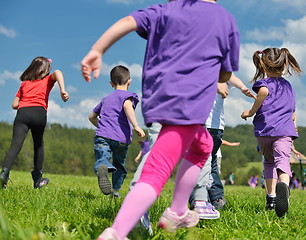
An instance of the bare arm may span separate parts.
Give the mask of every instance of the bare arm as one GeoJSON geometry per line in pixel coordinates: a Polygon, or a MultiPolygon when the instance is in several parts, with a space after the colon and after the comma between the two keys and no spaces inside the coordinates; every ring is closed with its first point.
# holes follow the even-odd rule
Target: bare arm
{"type": "Polygon", "coordinates": [[[12,106],[13,109],[17,109],[19,104],[20,98],[16,97],[15,97],[13,101],[12,106]]]}
{"type": "Polygon", "coordinates": [[[269,91],[268,92],[268,88],[264,87],[260,87],[259,91],[258,92],[257,98],[254,103],[251,109],[252,110],[247,110],[242,113],[241,118],[245,119],[246,121],[247,117],[252,117],[260,107],[265,99],[268,95],[269,91]]]}
{"type": "Polygon", "coordinates": [[[222,139],[222,145],[229,146],[239,146],[240,144],[240,142],[230,142],[222,139]]]}
{"type": "Polygon", "coordinates": [[[232,85],[237,88],[241,90],[242,93],[249,97],[251,97],[255,99],[256,101],[256,96],[250,91],[252,90],[249,90],[241,80],[233,74],[232,74],[229,81],[231,85],[232,85]]]}
{"type": "Polygon", "coordinates": [[[142,150],[141,149],[135,159],[135,162],[138,163],[140,158],[142,154],[142,150]]]}
{"type": "Polygon", "coordinates": [[[82,68],[82,74],[86,81],[90,82],[91,78],[91,73],[94,72],[94,79],[98,78],[101,70],[102,60],[102,56],[108,49],[110,47],[117,41],[124,36],[132,31],[137,31],[137,24],[132,16],[128,16],[121,19],[114,24],[107,30],[103,34],[99,39],[93,46],[91,50],[85,57],[81,62],[82,68]]]}
{"type": "Polygon", "coordinates": [[[98,123],[99,119],[98,118],[98,114],[97,114],[94,112],[92,112],[89,116],[89,121],[96,127],[98,127],[98,123]]]}
{"type": "Polygon", "coordinates": [[[220,71],[219,80],[218,82],[220,83],[224,83],[228,81],[229,81],[230,78],[232,74],[232,72],[230,72],[220,71]]]}
{"type": "Polygon", "coordinates": [[[144,131],[139,127],[136,119],[135,112],[134,110],[132,101],[129,99],[127,99],[124,103],[124,110],[126,115],[128,119],[132,125],[134,129],[141,138],[143,138],[145,135],[144,131]]]}
{"type": "Polygon", "coordinates": [[[69,99],[69,95],[65,90],[64,77],[61,71],[59,70],[57,70],[52,73],[52,77],[56,82],[57,80],[58,85],[59,85],[61,97],[64,102],[65,102],[69,99]]]}

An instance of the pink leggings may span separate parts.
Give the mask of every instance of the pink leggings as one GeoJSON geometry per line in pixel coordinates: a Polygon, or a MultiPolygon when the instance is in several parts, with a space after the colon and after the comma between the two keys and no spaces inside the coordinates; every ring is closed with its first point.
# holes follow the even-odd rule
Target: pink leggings
{"type": "Polygon", "coordinates": [[[190,162],[201,168],[202,168],[211,153],[213,146],[212,138],[208,131],[204,127],[199,124],[180,126],[174,125],[163,125],[158,137],[144,165],[140,178],[138,182],[146,183],[152,186],[156,192],[157,196],[159,196],[160,192],[170,176],[171,172],[177,164],[183,157],[190,162]]]}

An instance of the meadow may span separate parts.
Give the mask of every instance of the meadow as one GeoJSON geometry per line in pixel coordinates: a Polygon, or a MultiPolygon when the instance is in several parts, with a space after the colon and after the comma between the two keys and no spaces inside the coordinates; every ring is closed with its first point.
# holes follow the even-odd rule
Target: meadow
{"type": "MultiPolygon", "coordinates": [[[[50,183],[47,187],[40,189],[33,189],[31,177],[29,172],[12,171],[8,188],[0,191],[0,240],[58,240],[85,240],[96,239],[103,229],[110,226],[127,192],[132,175],[130,172],[122,189],[122,199],[113,199],[108,196],[104,196],[99,190],[96,177],[45,174],[44,176],[50,178],[50,183]]],[[[174,233],[168,233],[156,226],[162,213],[171,203],[174,182],[170,179],[160,197],[150,210],[150,214],[153,226],[154,235],[150,235],[140,226],[136,226],[129,235],[130,240],[173,240],[248,239],[276,239],[293,240],[306,239],[306,209],[305,204],[306,192],[302,190],[291,190],[290,208],[289,213],[283,218],[278,218],[273,211],[265,211],[265,191],[259,187],[254,189],[244,186],[225,186],[225,196],[227,200],[227,204],[218,220],[201,220],[196,227],[189,229],[181,229],[174,233]]]]}

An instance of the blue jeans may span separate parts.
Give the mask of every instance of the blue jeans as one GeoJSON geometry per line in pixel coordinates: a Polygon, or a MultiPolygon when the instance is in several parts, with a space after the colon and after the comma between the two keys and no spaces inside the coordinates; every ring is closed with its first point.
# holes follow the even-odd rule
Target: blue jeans
{"type": "Polygon", "coordinates": [[[94,166],[95,173],[97,174],[98,167],[103,164],[108,167],[108,172],[112,172],[112,185],[114,190],[119,191],[127,174],[127,172],[124,166],[125,161],[127,154],[128,148],[128,144],[121,143],[117,141],[97,136],[96,136],[94,140],[94,150],[95,154],[96,162],[94,166]],[[112,164],[110,161],[112,157],[112,164]]]}
{"type": "Polygon", "coordinates": [[[217,152],[221,145],[222,144],[223,130],[219,129],[215,129],[210,128],[206,129],[208,130],[213,138],[214,146],[212,152],[211,173],[213,180],[212,186],[211,187],[208,191],[210,200],[212,201],[217,200],[224,197],[224,188],[222,183],[220,179],[220,176],[218,168],[217,157],[217,152]]]}

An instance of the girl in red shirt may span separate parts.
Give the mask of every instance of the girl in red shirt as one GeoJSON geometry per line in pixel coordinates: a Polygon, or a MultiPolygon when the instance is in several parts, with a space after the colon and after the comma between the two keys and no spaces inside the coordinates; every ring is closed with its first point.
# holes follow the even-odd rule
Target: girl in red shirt
{"type": "Polygon", "coordinates": [[[12,104],[12,108],[17,110],[17,114],[14,121],[13,128],[13,135],[11,145],[6,155],[2,165],[2,170],[0,176],[0,187],[6,188],[9,177],[9,173],[16,158],[21,149],[27,134],[29,130],[31,130],[34,147],[34,170],[31,172],[34,183],[34,188],[40,188],[48,184],[49,179],[41,177],[43,173],[42,169],[44,157],[43,135],[47,120],[47,111],[49,94],[56,81],[58,83],[62,100],[65,102],[69,99],[69,94],[65,91],[64,78],[61,71],[57,70],[50,74],[52,60],[44,57],[36,57],[19,78],[22,82],[20,87],[12,104]]]}

